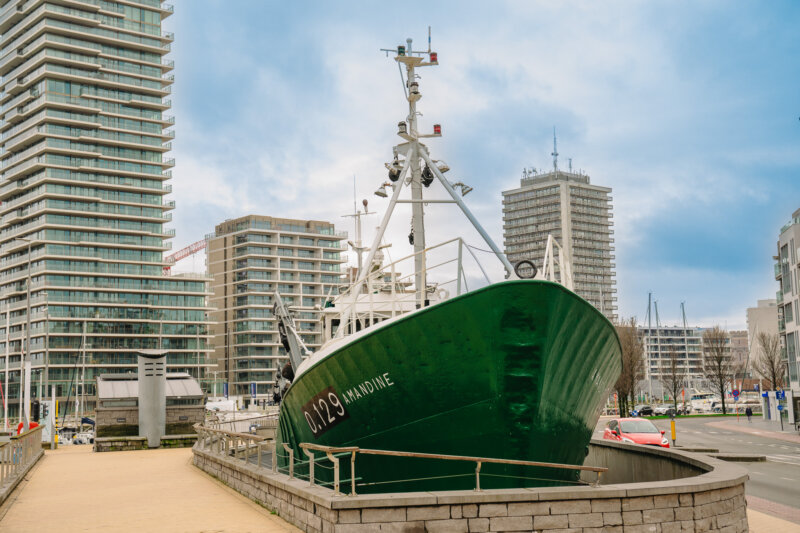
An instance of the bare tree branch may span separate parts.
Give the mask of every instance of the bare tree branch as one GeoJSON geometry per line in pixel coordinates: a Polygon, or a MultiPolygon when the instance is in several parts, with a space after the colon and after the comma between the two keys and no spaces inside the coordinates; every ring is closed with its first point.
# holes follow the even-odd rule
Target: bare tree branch
{"type": "Polygon", "coordinates": [[[705,376],[709,381],[712,388],[721,397],[723,414],[726,414],[725,393],[727,386],[734,378],[735,370],[730,352],[729,337],[726,331],[717,326],[715,326],[703,332],[703,371],[705,376]]]}
{"type": "Polygon", "coordinates": [[[670,346],[669,347],[665,358],[663,354],[660,360],[660,380],[662,385],[672,397],[675,411],[678,412],[677,396],[683,387],[686,371],[685,367],[680,366],[681,360],[674,347],[670,346]]]}
{"type": "Polygon", "coordinates": [[[769,381],[773,390],[783,386],[783,382],[785,363],[781,357],[779,335],[762,332],[757,335],[757,341],[761,349],[760,357],[753,361],[753,368],[761,377],[769,381]]]}
{"type": "Polygon", "coordinates": [[[638,334],[636,323],[636,319],[632,317],[628,320],[624,320],[616,326],[622,349],[622,370],[619,378],[615,386],[618,398],[620,416],[627,416],[633,406],[636,383],[642,378],[644,369],[644,345],[638,334]]]}

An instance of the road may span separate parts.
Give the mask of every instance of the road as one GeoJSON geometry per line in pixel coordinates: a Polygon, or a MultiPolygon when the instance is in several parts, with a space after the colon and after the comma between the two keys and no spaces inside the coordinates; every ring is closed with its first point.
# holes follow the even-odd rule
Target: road
{"type": "MultiPolygon", "coordinates": [[[[773,502],[800,510],[800,443],[787,442],[761,435],[748,434],[707,424],[720,422],[720,418],[678,418],[676,421],[677,445],[688,447],[697,446],[717,449],[721,452],[746,453],[765,455],[767,462],[737,462],[736,464],[747,469],[750,475],[746,488],[747,495],[773,502]]],[[[670,435],[670,420],[653,420],[655,425],[670,435]]],[[[724,419],[726,424],[738,425],[748,430],[748,424],[745,418],[741,417],[738,423],[735,418],[724,419]]],[[[603,428],[608,419],[604,417],[598,424],[595,433],[595,438],[602,438],[603,428]]]]}

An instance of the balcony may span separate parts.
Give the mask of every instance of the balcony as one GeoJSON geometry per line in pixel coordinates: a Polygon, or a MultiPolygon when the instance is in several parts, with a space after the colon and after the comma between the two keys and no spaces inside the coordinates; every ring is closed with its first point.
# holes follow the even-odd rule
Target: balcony
{"type": "Polygon", "coordinates": [[[781,279],[782,275],[782,269],[780,264],[776,263],[775,265],[774,263],[774,271],[775,279],[781,279]]]}

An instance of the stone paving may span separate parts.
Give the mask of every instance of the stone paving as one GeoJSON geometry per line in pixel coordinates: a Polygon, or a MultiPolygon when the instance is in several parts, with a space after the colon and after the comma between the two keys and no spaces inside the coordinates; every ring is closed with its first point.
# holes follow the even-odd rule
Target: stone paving
{"type": "Polygon", "coordinates": [[[189,448],[103,453],[92,453],[91,445],[64,446],[56,451],[47,451],[45,456],[0,509],[0,531],[19,532],[59,531],[106,532],[275,532],[300,531],[295,527],[215,480],[192,465],[192,452],[189,448]]]}

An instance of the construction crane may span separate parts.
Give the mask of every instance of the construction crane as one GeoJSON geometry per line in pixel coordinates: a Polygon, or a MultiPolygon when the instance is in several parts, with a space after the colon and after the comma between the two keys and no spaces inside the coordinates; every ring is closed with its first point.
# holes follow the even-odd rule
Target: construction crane
{"type": "Polygon", "coordinates": [[[171,267],[178,261],[194,254],[206,248],[208,242],[204,239],[193,243],[186,247],[179,250],[172,254],[165,257],[164,260],[168,265],[163,267],[163,275],[171,275],[171,267]]]}

